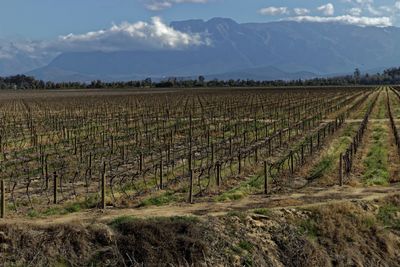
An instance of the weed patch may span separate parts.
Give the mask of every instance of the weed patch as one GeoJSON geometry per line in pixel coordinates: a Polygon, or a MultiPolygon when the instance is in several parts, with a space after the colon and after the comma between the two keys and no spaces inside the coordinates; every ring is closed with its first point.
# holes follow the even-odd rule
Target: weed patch
{"type": "Polygon", "coordinates": [[[400,207],[395,205],[391,203],[389,203],[379,208],[378,216],[377,216],[380,221],[384,224],[384,226],[400,230],[400,207]]]}
{"type": "Polygon", "coordinates": [[[366,157],[363,162],[365,169],[363,177],[364,183],[368,185],[388,185],[390,176],[389,171],[387,159],[388,157],[388,153],[386,145],[387,133],[384,128],[380,125],[376,125],[372,130],[372,143],[370,147],[369,151],[366,157]]]}
{"type": "Polygon", "coordinates": [[[139,207],[154,206],[160,206],[169,204],[177,201],[178,199],[177,195],[173,192],[166,192],[161,195],[153,197],[151,197],[142,201],[139,205],[139,207]]]}
{"type": "Polygon", "coordinates": [[[255,175],[250,178],[250,180],[244,182],[237,187],[233,189],[227,191],[216,197],[215,198],[214,200],[218,202],[229,201],[239,200],[257,191],[261,188],[262,188],[264,182],[260,175],[255,175]]]}
{"type": "Polygon", "coordinates": [[[253,210],[254,213],[257,214],[261,215],[268,216],[272,214],[271,210],[266,208],[261,208],[253,210]]]}

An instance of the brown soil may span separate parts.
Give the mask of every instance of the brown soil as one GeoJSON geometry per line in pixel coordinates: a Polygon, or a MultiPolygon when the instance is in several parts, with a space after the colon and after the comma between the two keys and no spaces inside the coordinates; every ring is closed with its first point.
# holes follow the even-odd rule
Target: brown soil
{"type": "Polygon", "coordinates": [[[162,206],[154,206],[130,209],[106,209],[105,211],[93,210],[62,215],[40,218],[11,218],[1,221],[5,224],[11,225],[22,223],[30,225],[49,225],[69,223],[91,224],[97,222],[103,223],[112,220],[121,216],[133,216],[139,218],[165,217],[193,215],[198,216],[210,215],[211,216],[221,216],[233,211],[245,211],[249,209],[262,208],[266,208],[277,209],[285,207],[306,207],[312,205],[321,205],[333,202],[340,202],[354,200],[369,200],[378,199],[390,195],[400,193],[400,185],[393,184],[392,187],[357,187],[346,186],[342,187],[336,186],[328,188],[322,187],[321,188],[313,187],[305,188],[294,193],[290,193],[268,196],[260,194],[250,196],[239,201],[231,202],[204,202],[192,204],[181,203],[162,206]]]}

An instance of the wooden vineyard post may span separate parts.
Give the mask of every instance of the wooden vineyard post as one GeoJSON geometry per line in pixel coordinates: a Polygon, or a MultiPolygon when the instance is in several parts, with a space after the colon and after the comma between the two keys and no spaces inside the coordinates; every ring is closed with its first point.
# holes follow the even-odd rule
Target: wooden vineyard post
{"type": "Polygon", "coordinates": [[[211,143],[211,163],[214,163],[214,145],[215,144],[211,143]]]}
{"type": "Polygon", "coordinates": [[[115,137],[111,136],[111,154],[114,154],[114,138],[115,137]]]}
{"type": "Polygon", "coordinates": [[[193,170],[190,170],[190,178],[189,193],[189,197],[188,202],[192,204],[193,202],[193,170]]]}
{"type": "Polygon", "coordinates": [[[105,162],[103,162],[103,169],[101,175],[101,209],[105,209],[106,207],[105,195],[106,193],[106,181],[105,166],[105,162]]]}
{"type": "Polygon", "coordinates": [[[294,173],[294,164],[293,151],[291,151],[290,156],[290,172],[292,176],[294,173]]]}
{"type": "Polygon", "coordinates": [[[143,170],[143,155],[144,154],[140,153],[139,160],[139,169],[141,173],[143,170]]]}
{"type": "Polygon", "coordinates": [[[192,151],[191,147],[189,150],[188,159],[188,168],[189,172],[193,169],[192,166],[192,160],[193,162],[192,158],[192,154],[191,149],[192,151]]]}
{"type": "Polygon", "coordinates": [[[6,204],[5,195],[5,189],[4,180],[1,180],[0,183],[1,196],[0,207],[0,218],[4,219],[5,217],[6,204]]]}
{"type": "Polygon", "coordinates": [[[160,165],[160,175],[159,179],[160,181],[159,180],[160,185],[159,186],[162,191],[163,187],[163,165],[162,158],[161,156],[160,165]]]}
{"type": "Polygon", "coordinates": [[[264,161],[264,194],[267,195],[269,194],[268,177],[267,170],[267,163],[268,162],[264,161]]]}
{"type": "Polygon", "coordinates": [[[219,188],[220,185],[220,170],[221,172],[220,168],[220,164],[218,163],[217,162],[216,169],[217,171],[216,176],[216,183],[219,188]]]}
{"type": "Polygon", "coordinates": [[[58,187],[57,183],[58,185],[57,180],[57,175],[55,171],[53,174],[53,203],[56,204],[57,204],[57,185],[58,187]]]}
{"type": "Polygon", "coordinates": [[[45,162],[45,180],[46,190],[50,189],[49,188],[49,181],[48,170],[47,157],[46,155],[45,162]]]}
{"type": "Polygon", "coordinates": [[[229,155],[232,156],[232,137],[229,137],[229,155]]]}
{"type": "MultiPolygon", "coordinates": [[[[92,154],[90,151],[89,158],[89,181],[93,180],[92,179],[92,154]]],[[[86,186],[89,187],[88,183],[86,186]]]]}
{"type": "Polygon", "coordinates": [[[339,185],[342,186],[343,186],[343,155],[341,152],[340,156],[339,165],[339,185]]]}
{"type": "Polygon", "coordinates": [[[122,155],[122,160],[125,165],[126,162],[126,157],[125,152],[126,154],[125,150],[126,152],[126,146],[127,145],[123,144],[122,149],[122,153],[121,157],[122,155]]]}
{"type": "Polygon", "coordinates": [[[257,120],[254,121],[256,121],[255,130],[255,134],[256,142],[258,142],[258,131],[257,124],[257,120]]]}
{"type": "Polygon", "coordinates": [[[189,124],[189,150],[188,161],[188,165],[189,173],[192,169],[192,116],[190,113],[189,124]]]}
{"type": "Polygon", "coordinates": [[[238,174],[241,174],[241,155],[239,152],[238,159],[238,174]]]}
{"type": "Polygon", "coordinates": [[[271,156],[272,152],[272,149],[271,138],[268,138],[268,156],[271,156]]]}

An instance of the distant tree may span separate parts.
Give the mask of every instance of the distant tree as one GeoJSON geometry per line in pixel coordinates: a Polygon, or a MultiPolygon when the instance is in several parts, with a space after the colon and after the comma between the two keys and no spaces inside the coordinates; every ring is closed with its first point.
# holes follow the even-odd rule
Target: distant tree
{"type": "Polygon", "coordinates": [[[359,69],[360,68],[356,68],[353,75],[354,79],[354,80],[356,84],[359,83],[361,75],[361,73],[359,69]]]}
{"type": "Polygon", "coordinates": [[[205,84],[205,77],[201,75],[198,77],[198,85],[200,86],[204,86],[205,84]]]}
{"type": "Polygon", "coordinates": [[[143,82],[143,86],[146,87],[151,87],[152,85],[152,79],[150,78],[146,78],[143,82]]]}

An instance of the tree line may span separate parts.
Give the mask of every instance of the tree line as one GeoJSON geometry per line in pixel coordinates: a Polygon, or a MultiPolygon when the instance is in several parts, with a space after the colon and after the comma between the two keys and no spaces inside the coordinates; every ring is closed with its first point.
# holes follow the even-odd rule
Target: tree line
{"type": "Polygon", "coordinates": [[[173,77],[158,81],[154,81],[150,78],[136,81],[126,81],[106,82],[99,80],[88,82],[55,82],[38,80],[33,77],[22,75],[18,75],[6,77],[0,77],[0,89],[69,89],[73,88],[78,89],[107,88],[173,88],[171,87],[180,88],[205,87],[205,88],[220,87],[273,87],[278,86],[282,87],[287,86],[338,86],[361,85],[377,85],[396,84],[400,83],[400,67],[398,68],[390,68],[385,70],[381,73],[373,74],[361,74],[360,70],[356,69],[352,75],[307,79],[304,80],[300,79],[287,81],[283,80],[261,81],[249,79],[225,80],[220,80],[216,79],[210,80],[206,80],[204,76],[200,76],[196,79],[181,79],[173,77]]]}

